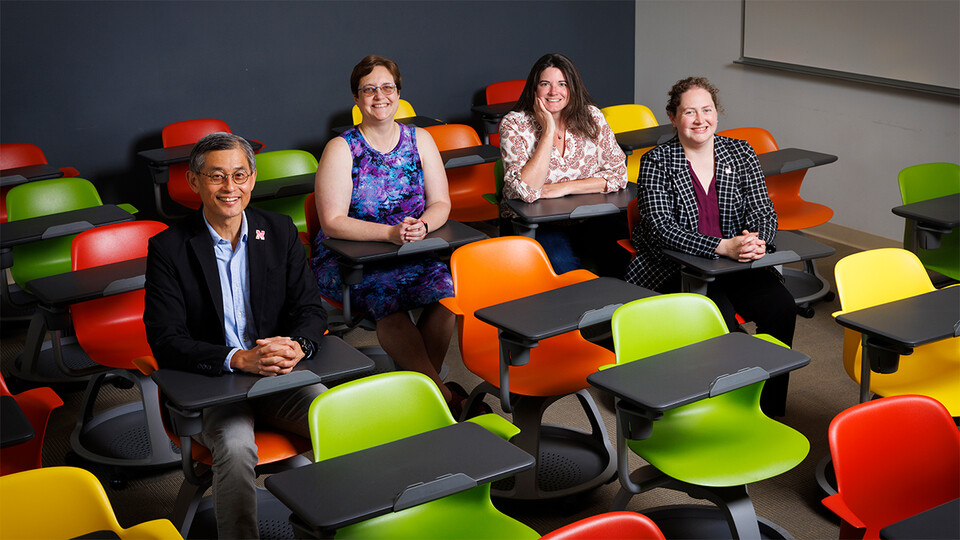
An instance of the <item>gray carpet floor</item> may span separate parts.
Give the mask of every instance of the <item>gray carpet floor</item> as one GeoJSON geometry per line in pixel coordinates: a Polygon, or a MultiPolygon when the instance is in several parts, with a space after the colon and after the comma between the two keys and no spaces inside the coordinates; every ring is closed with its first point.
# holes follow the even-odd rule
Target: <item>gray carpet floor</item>
{"type": "MultiPolygon", "coordinates": [[[[857,403],[858,387],[845,373],[841,364],[842,328],[831,318],[831,313],[839,309],[839,302],[816,303],[815,315],[810,319],[798,318],[794,348],[812,357],[811,364],[791,374],[787,414],[782,421],[803,433],[810,441],[811,449],[806,459],[794,469],[784,474],[749,486],[749,492],[759,515],[779,525],[795,538],[804,539],[838,538],[839,522],[819,503],[823,496],[814,477],[815,465],[828,453],[827,430],[830,421],[839,412],[857,403]]],[[[169,515],[183,476],[177,467],[148,474],[132,474],[123,489],[106,488],[120,522],[124,526],[169,515]]],[[[497,503],[503,510],[543,534],[580,518],[608,511],[618,488],[618,481],[613,482],[573,501],[528,504],[497,503]]],[[[43,455],[44,466],[63,465],[69,449],[70,432],[74,427],[82,398],[82,387],[56,387],[66,405],[54,411],[49,424],[43,455]]],[[[657,489],[631,499],[628,509],[639,512],[665,505],[684,504],[709,504],[672,491],[657,489]]],[[[588,429],[587,424],[575,399],[568,396],[547,410],[546,421],[588,429]]],[[[4,322],[0,337],[1,361],[5,367],[22,348],[27,325],[14,322],[4,322]]],[[[455,337],[446,360],[451,369],[448,378],[471,390],[479,380],[463,366],[455,337]]],[[[837,250],[835,255],[817,261],[820,273],[831,281],[836,260],[856,250],[848,246],[825,241],[837,250]]],[[[108,385],[101,399],[100,408],[138,399],[136,390],[118,390],[108,385]]],[[[615,441],[615,423],[610,400],[591,389],[601,409],[611,441],[615,441]]],[[[376,344],[375,334],[355,329],[344,338],[356,346],[376,344]]],[[[630,463],[634,468],[643,462],[633,454],[630,463]]]]}

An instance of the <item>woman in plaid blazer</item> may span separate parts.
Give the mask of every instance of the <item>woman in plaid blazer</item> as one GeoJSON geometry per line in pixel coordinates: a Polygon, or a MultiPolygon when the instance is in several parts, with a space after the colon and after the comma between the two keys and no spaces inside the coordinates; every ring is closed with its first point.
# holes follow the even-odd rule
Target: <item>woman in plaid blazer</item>
{"type": "MultiPolygon", "coordinates": [[[[677,129],[677,137],[643,155],[638,183],[638,200],[641,218],[630,235],[638,253],[627,269],[626,280],[663,293],[680,291],[680,265],[661,254],[664,248],[710,258],[728,257],[743,262],[756,260],[775,250],[773,241],[777,228],[776,213],[767,193],[763,174],[757,156],[747,142],[715,135],[719,110],[718,91],[704,77],[679,80],[670,91],[666,109],[671,122],[677,129]]],[[[756,322],[758,332],[770,334],[788,345],[792,344],[796,315],[795,303],[777,271],[771,267],[745,270],[721,276],[709,284],[707,295],[717,304],[731,331],[740,330],[735,314],[756,322]]],[[[785,414],[786,376],[767,381],[761,403],[766,414],[779,416],[785,414]]]]}

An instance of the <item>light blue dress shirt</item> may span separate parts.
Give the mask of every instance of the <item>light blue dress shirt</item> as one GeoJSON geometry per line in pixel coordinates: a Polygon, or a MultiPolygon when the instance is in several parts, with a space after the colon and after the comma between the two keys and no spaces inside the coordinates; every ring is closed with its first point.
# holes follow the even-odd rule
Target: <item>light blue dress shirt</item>
{"type": "Polygon", "coordinates": [[[204,217],[204,221],[214,244],[222,296],[224,319],[224,333],[226,345],[232,347],[224,362],[224,370],[232,372],[230,364],[233,355],[240,349],[248,350],[252,348],[255,342],[249,336],[247,330],[247,320],[250,315],[250,296],[247,241],[248,237],[248,226],[245,213],[243,213],[239,240],[236,249],[219,235],[204,217]]]}

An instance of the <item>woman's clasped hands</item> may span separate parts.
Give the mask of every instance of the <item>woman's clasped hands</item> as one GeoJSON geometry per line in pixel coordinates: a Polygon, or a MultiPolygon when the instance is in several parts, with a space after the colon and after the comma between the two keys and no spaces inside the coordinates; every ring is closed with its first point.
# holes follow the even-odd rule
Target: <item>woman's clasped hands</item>
{"type": "Polygon", "coordinates": [[[392,228],[391,241],[396,244],[401,245],[411,242],[423,240],[428,232],[425,222],[419,219],[408,216],[392,228]]]}
{"type": "Polygon", "coordinates": [[[726,239],[722,239],[716,250],[718,254],[730,258],[739,262],[748,262],[760,259],[766,254],[766,244],[764,240],[760,239],[757,232],[750,232],[745,229],[741,235],[726,239]]]}

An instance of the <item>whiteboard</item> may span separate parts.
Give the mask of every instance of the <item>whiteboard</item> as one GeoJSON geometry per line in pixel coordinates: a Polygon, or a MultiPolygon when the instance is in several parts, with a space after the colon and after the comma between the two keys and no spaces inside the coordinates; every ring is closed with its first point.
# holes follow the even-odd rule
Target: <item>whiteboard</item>
{"type": "Polygon", "coordinates": [[[960,94],[960,0],[743,0],[742,51],[738,63],[757,65],[955,96],[960,94]]]}

